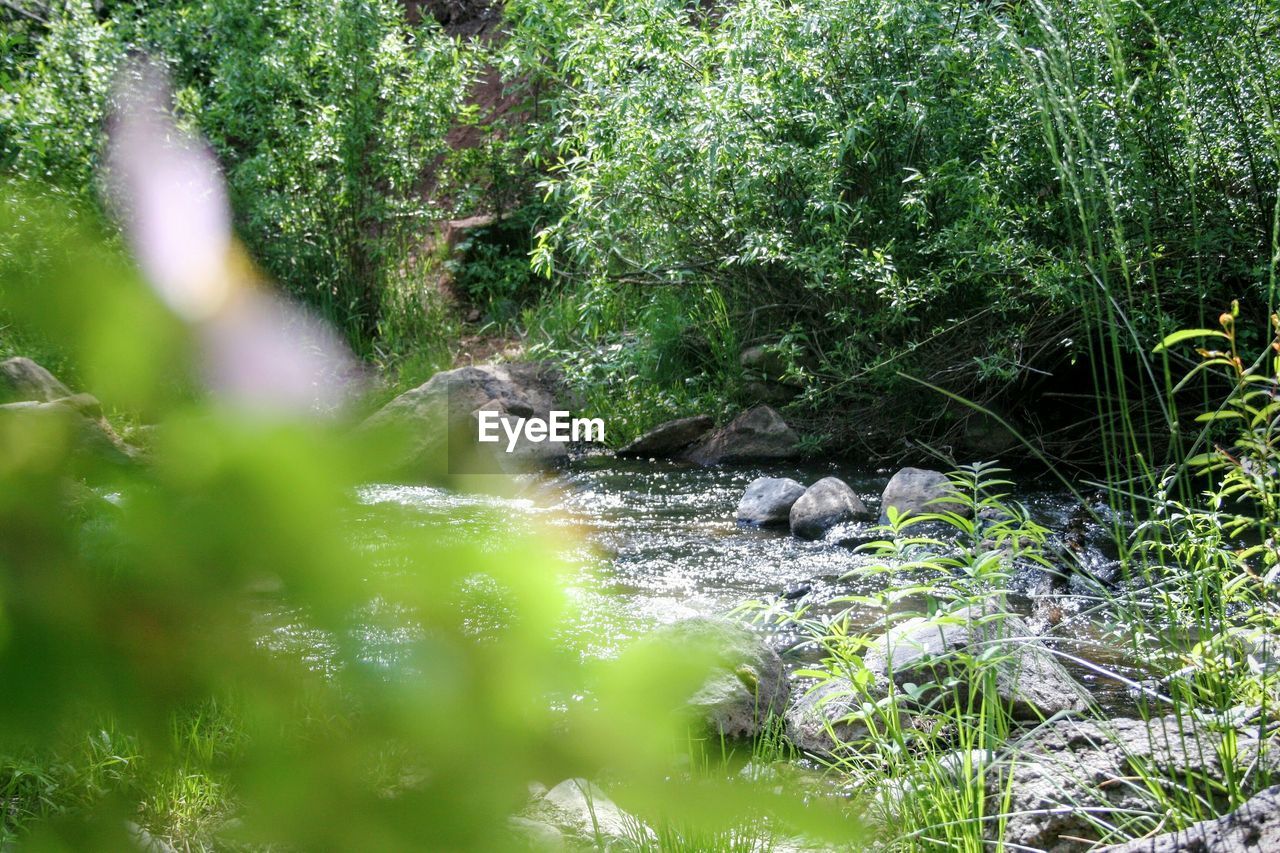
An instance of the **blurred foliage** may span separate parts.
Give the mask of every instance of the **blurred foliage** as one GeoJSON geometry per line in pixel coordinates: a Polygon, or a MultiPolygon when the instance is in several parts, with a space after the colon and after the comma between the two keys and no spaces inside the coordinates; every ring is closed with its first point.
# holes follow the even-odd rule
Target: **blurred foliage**
{"type": "Polygon", "coordinates": [[[390,0],[343,0],[339,2],[112,3],[99,14],[88,0],[51,3],[49,24],[1,41],[0,166],[24,178],[46,181],[82,199],[94,199],[109,97],[125,57],[142,51],[168,67],[174,79],[179,116],[212,143],[226,173],[240,235],[269,272],[295,295],[317,307],[362,351],[402,315],[386,305],[413,265],[411,245],[429,221],[430,197],[424,181],[431,165],[445,153],[444,135],[458,111],[474,63],[434,26],[408,27],[401,7],[390,0]]]}
{"type": "MultiPolygon", "coordinates": [[[[199,351],[85,214],[30,188],[6,185],[0,211],[0,312],[60,345],[80,376],[108,403],[144,410],[153,433],[147,463],[123,467],[76,457],[73,426],[56,411],[6,411],[0,419],[0,750],[0,783],[6,793],[4,832],[21,829],[30,849],[129,849],[129,821],[188,846],[282,845],[297,849],[507,849],[513,843],[505,819],[526,803],[529,782],[609,771],[628,781],[626,803],[643,815],[667,803],[682,816],[680,785],[669,778],[674,756],[688,736],[677,710],[703,679],[710,657],[693,648],[674,659],[653,645],[625,651],[615,660],[590,662],[561,635],[568,602],[548,545],[512,532],[500,543],[460,535],[455,524],[392,501],[362,502],[359,487],[379,477],[393,449],[338,422],[264,415],[205,398],[198,380],[199,351]],[[396,638],[384,655],[370,651],[379,636],[396,638]]],[[[700,785],[697,799],[717,821],[741,808],[784,816],[793,825],[848,832],[843,820],[766,789],[736,785],[731,796],[700,785]]]]}

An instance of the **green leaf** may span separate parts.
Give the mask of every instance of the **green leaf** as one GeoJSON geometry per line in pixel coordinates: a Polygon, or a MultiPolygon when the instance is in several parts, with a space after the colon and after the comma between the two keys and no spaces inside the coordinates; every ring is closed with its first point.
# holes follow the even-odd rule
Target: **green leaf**
{"type": "Polygon", "coordinates": [[[1158,353],[1184,341],[1200,337],[1211,336],[1225,339],[1228,337],[1224,332],[1212,329],[1185,329],[1173,333],[1164,338],[1158,346],[1154,348],[1153,352],[1158,353]]]}

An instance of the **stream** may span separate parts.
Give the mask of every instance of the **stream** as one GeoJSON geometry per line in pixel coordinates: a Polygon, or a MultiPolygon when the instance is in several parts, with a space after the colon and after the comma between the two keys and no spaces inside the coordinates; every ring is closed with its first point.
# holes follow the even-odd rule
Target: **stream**
{"type": "MultiPolygon", "coordinates": [[[[829,475],[843,478],[876,513],[881,491],[893,471],[852,467],[834,463],[707,468],[672,462],[618,459],[603,452],[576,458],[561,472],[522,481],[515,497],[465,495],[425,486],[382,485],[365,488],[360,496],[371,513],[381,505],[396,504],[446,519],[459,536],[500,541],[516,531],[548,530],[569,570],[569,590],[576,616],[566,628],[566,640],[590,655],[606,657],[658,625],[697,615],[723,615],[752,600],[792,608],[806,606],[810,615],[829,613],[848,605],[830,603],[838,596],[872,591],[868,580],[847,576],[875,559],[836,543],[836,534],[815,543],[794,538],[784,529],[755,529],[738,526],[734,512],[745,487],[758,476],[787,476],[807,484],[829,475]]],[[[1134,681],[1144,677],[1113,645],[1102,641],[1102,625],[1092,618],[1075,616],[1061,641],[1063,650],[1134,681]]],[[[1034,520],[1056,532],[1066,529],[1078,501],[1059,484],[1047,485],[1015,474],[1015,499],[1026,506],[1034,520]]],[[[1117,714],[1133,707],[1133,696],[1122,682],[1100,675],[1089,667],[1064,659],[1064,664],[1090,690],[1104,710],[1117,714]]],[[[798,629],[770,627],[770,642],[793,666],[814,659],[815,653],[798,629]]],[[[387,660],[407,635],[382,630],[365,637],[371,658],[387,660]]],[[[853,611],[853,624],[870,629],[881,613],[853,611]]],[[[289,635],[297,625],[276,628],[286,645],[307,638],[289,635]]],[[[1054,598],[1066,608],[1078,608],[1088,601],[1054,598]]],[[[873,526],[864,524],[851,531],[866,538],[873,526]]],[[[1106,537],[1097,529],[1090,531],[1090,542],[1106,537]]],[[[1106,559],[1100,554],[1084,554],[1085,561],[1106,559]]]]}

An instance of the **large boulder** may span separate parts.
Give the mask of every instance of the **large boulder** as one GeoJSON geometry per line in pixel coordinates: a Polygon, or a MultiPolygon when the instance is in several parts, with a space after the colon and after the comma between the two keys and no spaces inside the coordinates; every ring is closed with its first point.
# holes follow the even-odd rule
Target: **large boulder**
{"type": "Polygon", "coordinates": [[[821,758],[829,758],[837,754],[846,745],[866,737],[870,731],[863,721],[850,718],[860,706],[865,697],[849,679],[837,678],[819,684],[797,697],[785,716],[786,735],[798,749],[821,758]]]}
{"type": "Polygon", "coordinates": [[[886,486],[882,494],[880,512],[881,523],[888,523],[888,508],[895,507],[902,516],[926,513],[952,511],[967,517],[971,512],[970,508],[959,502],[942,500],[952,492],[952,486],[948,478],[939,471],[907,467],[896,472],[886,486]]]}
{"type": "Polygon", "coordinates": [[[47,370],[33,360],[23,357],[14,357],[0,362],[0,403],[23,401],[47,402],[71,396],[72,392],[47,370]]]}
{"type": "Polygon", "coordinates": [[[826,477],[809,487],[800,498],[796,500],[789,513],[790,531],[797,537],[808,539],[819,539],[831,528],[846,522],[868,518],[872,515],[856,493],[843,481],[835,477],[826,477]]]}
{"type": "Polygon", "coordinates": [[[1107,853],[1190,853],[1196,851],[1219,853],[1260,853],[1264,851],[1280,851],[1280,784],[1266,789],[1255,795],[1234,811],[1216,819],[1202,821],[1178,831],[1102,848],[1107,853]]]}
{"type": "Polygon", "coordinates": [[[661,458],[672,456],[701,438],[714,427],[714,420],[708,415],[699,415],[666,422],[645,433],[616,452],[617,457],[634,457],[661,458]]]}
{"type": "Polygon", "coordinates": [[[362,433],[379,432],[391,435],[399,454],[393,465],[399,472],[413,476],[438,475],[448,467],[449,472],[518,470],[525,465],[555,465],[567,459],[567,445],[556,441],[531,442],[521,436],[513,452],[507,453],[506,435],[499,427],[499,442],[482,444],[477,441],[480,413],[496,410],[499,422],[514,426],[522,418],[548,419],[563,395],[563,384],[559,372],[544,364],[527,362],[470,366],[437,373],[423,385],[401,394],[367,419],[362,426],[362,433]]]}
{"type": "MultiPolygon", "coordinates": [[[[913,618],[896,625],[872,643],[863,658],[864,666],[879,678],[890,680],[902,691],[910,685],[926,688],[920,699],[926,702],[938,696],[940,690],[951,690],[948,681],[957,676],[955,690],[963,694],[970,680],[966,671],[970,661],[980,655],[995,655],[988,659],[994,671],[994,690],[1017,719],[1039,720],[1060,712],[1084,710],[1090,701],[1088,695],[1021,618],[994,607],[971,606],[943,616],[913,618]]],[[[961,694],[958,701],[965,702],[967,697],[961,694]]]]}
{"type": "Polygon", "coordinates": [[[749,484],[737,508],[736,517],[740,524],[761,526],[788,524],[793,504],[807,491],[803,485],[791,478],[778,478],[760,477],[749,484]]]}
{"type": "Polygon", "coordinates": [[[793,458],[799,454],[797,447],[799,437],[775,410],[766,405],[759,405],[742,413],[727,425],[713,432],[686,451],[685,458],[702,465],[780,460],[793,458]]]}
{"type": "Polygon", "coordinates": [[[749,738],[759,734],[770,716],[780,716],[785,713],[790,693],[786,672],[779,656],[755,633],[739,623],[704,617],[694,617],[665,626],[651,635],[651,641],[660,643],[676,655],[710,655],[712,668],[706,682],[686,701],[686,707],[694,718],[705,724],[709,731],[731,738],[749,738]]]}

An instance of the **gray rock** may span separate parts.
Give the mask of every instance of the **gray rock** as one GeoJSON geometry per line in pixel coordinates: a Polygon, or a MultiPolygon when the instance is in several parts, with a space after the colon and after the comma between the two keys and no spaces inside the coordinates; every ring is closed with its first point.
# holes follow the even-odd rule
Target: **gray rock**
{"type": "Polygon", "coordinates": [[[0,403],[23,401],[48,402],[61,398],[71,396],[72,392],[46,369],[31,359],[23,357],[13,357],[0,363],[0,403]]]}
{"type": "Polygon", "coordinates": [[[398,449],[394,466],[398,472],[416,477],[438,476],[448,468],[452,474],[464,469],[482,472],[517,469],[524,463],[555,465],[568,458],[565,443],[520,441],[514,453],[507,455],[505,434],[497,444],[477,443],[477,415],[481,410],[498,410],[504,418],[549,418],[552,409],[566,410],[558,403],[564,388],[558,371],[540,363],[514,363],[471,366],[440,372],[422,385],[395,398],[361,424],[360,435],[374,435],[398,449]]]}
{"type": "Polygon", "coordinates": [[[564,834],[550,822],[517,816],[508,819],[508,829],[516,848],[521,850],[554,851],[564,850],[566,848],[564,834]]]}
{"type": "Polygon", "coordinates": [[[787,736],[798,749],[822,758],[834,757],[843,746],[866,737],[870,732],[864,722],[848,719],[865,698],[849,679],[832,679],[798,696],[786,714],[785,723],[787,736]]]}
{"type": "Polygon", "coordinates": [[[640,821],[617,806],[600,787],[585,779],[566,779],[550,789],[532,808],[529,820],[536,822],[549,822],[583,839],[624,844],[652,838],[652,832],[640,821]]]}
{"type": "Polygon", "coordinates": [[[967,516],[972,513],[968,507],[958,502],[938,500],[951,493],[951,483],[943,473],[931,470],[907,467],[896,472],[886,486],[881,499],[880,517],[881,523],[888,523],[888,507],[896,507],[901,515],[951,511],[967,516]]]}
{"type": "Polygon", "coordinates": [[[66,437],[70,449],[77,453],[119,464],[131,463],[142,459],[141,451],[122,440],[104,417],[99,401],[90,394],[76,394],[45,402],[26,401],[0,405],[0,418],[28,420],[32,429],[39,431],[42,438],[52,440],[59,436],[66,437]]]}
{"type": "Polygon", "coordinates": [[[682,450],[701,438],[714,427],[714,420],[708,415],[699,415],[666,422],[647,432],[616,452],[616,455],[624,457],[644,457],[663,458],[671,456],[682,450]]]}
{"type": "MultiPolygon", "coordinates": [[[[1247,714],[1230,715],[1219,721],[1197,720],[1189,712],[1144,720],[1124,718],[1100,721],[1066,718],[1041,725],[1010,746],[999,771],[987,775],[988,795],[999,799],[1009,792],[1003,841],[1016,849],[1041,849],[1054,853],[1078,853],[1091,849],[1102,836],[1099,825],[1116,812],[1159,812],[1162,808],[1140,779],[1152,773],[1175,782],[1192,773],[1213,779],[1225,778],[1221,758],[1230,737],[1239,767],[1255,766],[1258,773],[1275,771],[1280,762],[1277,746],[1262,748],[1256,725],[1250,727],[1247,714]]],[[[1160,849],[1216,850],[1220,847],[1193,847],[1160,849]]],[[[1261,846],[1243,849],[1263,851],[1273,848],[1261,846]]]]}
{"type": "Polygon", "coordinates": [[[141,826],[131,821],[126,821],[125,828],[138,853],[177,853],[176,849],[165,840],[156,836],[141,826]]]}
{"type": "Polygon", "coordinates": [[[789,518],[791,532],[796,536],[807,539],[820,539],[829,529],[845,522],[868,518],[871,514],[856,493],[843,481],[835,477],[826,477],[809,487],[791,508],[789,518]]]}
{"type": "Polygon", "coordinates": [[[806,491],[803,485],[791,478],[776,478],[760,477],[749,484],[737,508],[736,516],[738,523],[762,526],[787,524],[794,504],[806,491]]]}
{"type": "Polygon", "coordinates": [[[739,362],[743,370],[769,380],[780,380],[786,372],[787,366],[786,361],[776,349],[765,345],[754,345],[744,349],[740,354],[739,362]]]}
{"type": "Polygon", "coordinates": [[[790,459],[798,455],[797,445],[799,438],[776,411],[766,405],[759,405],[742,413],[727,425],[709,434],[685,452],[684,457],[698,464],[708,465],[790,459]]]}
{"type": "Polygon", "coordinates": [[[905,690],[907,684],[934,686],[921,696],[924,702],[939,696],[939,686],[959,675],[958,693],[967,690],[966,666],[972,657],[998,650],[993,663],[995,691],[1017,719],[1039,720],[1063,711],[1082,710],[1088,706],[1088,695],[1030,629],[1022,618],[994,608],[984,610],[974,605],[943,618],[912,618],[893,627],[870,645],[862,661],[867,669],[905,690]]]}
{"type": "Polygon", "coordinates": [[[773,383],[785,384],[792,387],[796,385],[797,377],[787,375],[793,366],[805,371],[812,371],[817,365],[812,353],[807,350],[773,345],[757,344],[746,348],[740,352],[739,363],[748,379],[761,379],[773,383]]]}
{"type": "Polygon", "coordinates": [[[1280,784],[1266,789],[1255,795],[1234,811],[1216,819],[1202,821],[1179,831],[1103,848],[1108,853],[1226,853],[1261,853],[1265,851],[1280,851],[1280,784]]]}
{"type": "Polygon", "coordinates": [[[711,673],[703,684],[686,702],[686,707],[694,718],[704,723],[709,730],[731,738],[749,738],[759,734],[770,715],[782,716],[786,710],[790,693],[787,677],[781,658],[757,634],[738,623],[703,617],[696,617],[664,626],[651,635],[650,641],[661,643],[677,656],[708,655],[712,663],[711,673]]]}

